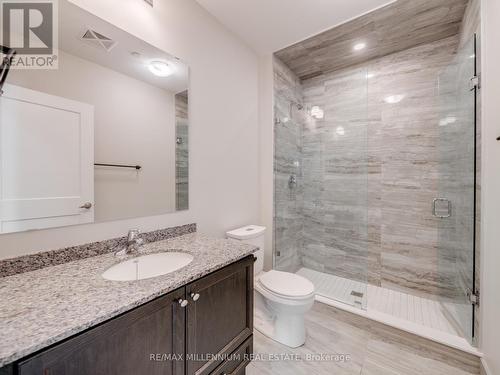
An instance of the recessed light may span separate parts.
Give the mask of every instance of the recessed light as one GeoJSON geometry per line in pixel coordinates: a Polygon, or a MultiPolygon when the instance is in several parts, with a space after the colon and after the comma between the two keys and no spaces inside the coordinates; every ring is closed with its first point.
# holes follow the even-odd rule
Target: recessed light
{"type": "Polygon", "coordinates": [[[310,112],[311,116],[317,119],[323,119],[324,117],[324,111],[318,106],[313,106],[310,112]]]}
{"type": "Polygon", "coordinates": [[[151,73],[159,77],[165,77],[170,76],[173,72],[173,71],[170,65],[165,62],[161,61],[153,61],[149,63],[148,67],[151,73]]]}
{"type": "Polygon", "coordinates": [[[366,43],[360,42],[362,43],[358,43],[354,45],[353,49],[356,51],[360,51],[366,48],[366,43]]]}
{"type": "Polygon", "coordinates": [[[384,100],[386,103],[391,104],[396,104],[402,101],[405,97],[405,95],[390,95],[392,96],[385,97],[384,100]]]}

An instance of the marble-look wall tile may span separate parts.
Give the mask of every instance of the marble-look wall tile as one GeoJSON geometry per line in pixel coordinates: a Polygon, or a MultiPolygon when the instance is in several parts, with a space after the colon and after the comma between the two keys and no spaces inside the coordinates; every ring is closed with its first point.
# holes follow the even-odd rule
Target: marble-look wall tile
{"type": "Polygon", "coordinates": [[[189,139],[188,96],[188,92],[184,91],[175,95],[176,123],[176,210],[187,210],[189,207],[189,139]]]}
{"type": "Polygon", "coordinates": [[[456,286],[456,271],[454,254],[440,253],[439,220],[432,216],[432,200],[439,196],[445,150],[442,150],[441,134],[438,126],[442,116],[440,99],[439,74],[453,61],[458,43],[456,36],[377,59],[364,64],[320,76],[303,82],[306,106],[318,105],[326,111],[324,120],[308,120],[302,134],[304,194],[303,217],[303,248],[300,254],[303,265],[321,271],[332,272],[337,275],[418,294],[453,297],[462,292],[456,286]],[[397,103],[387,103],[390,99],[402,99],[397,103]]]}
{"type": "Polygon", "coordinates": [[[481,27],[481,14],[480,16],[481,8],[481,0],[469,0],[465,12],[461,25],[460,36],[460,45],[463,45],[469,41],[474,34],[479,34],[481,27]]]}
{"type": "Polygon", "coordinates": [[[305,267],[360,281],[366,282],[368,261],[368,242],[369,238],[367,228],[368,202],[366,174],[368,169],[367,138],[367,103],[366,68],[359,68],[325,76],[325,81],[315,80],[316,85],[306,81],[303,85],[307,108],[318,106],[324,110],[325,116],[323,120],[309,117],[303,135],[304,204],[303,208],[304,218],[304,243],[300,258],[305,267]]]}
{"type": "Polygon", "coordinates": [[[462,19],[468,0],[398,0],[374,11],[356,18],[331,29],[278,51],[276,55],[298,75],[300,79],[305,80],[327,73],[367,62],[374,59],[456,35],[460,29],[462,19]],[[361,41],[367,45],[361,54],[352,48],[361,41]]]}
{"type": "Polygon", "coordinates": [[[299,79],[278,59],[274,60],[275,114],[276,122],[275,126],[274,169],[275,174],[274,189],[274,236],[273,241],[275,260],[275,268],[283,271],[294,272],[300,267],[300,260],[298,255],[303,243],[302,230],[302,206],[303,202],[302,163],[302,131],[304,118],[304,111],[299,109],[297,105],[303,103],[302,89],[299,79]],[[289,183],[291,176],[295,176],[297,184],[291,187],[289,183]]]}
{"type": "MultiPolygon", "coordinates": [[[[457,298],[463,299],[465,287],[470,284],[471,264],[470,238],[473,203],[467,193],[474,188],[471,138],[464,130],[467,107],[457,108],[454,96],[446,92],[441,75],[455,58],[458,46],[463,46],[464,35],[478,27],[478,0],[471,0],[466,11],[462,34],[443,39],[305,80],[300,88],[297,77],[280,62],[276,79],[276,113],[280,116],[293,117],[289,105],[291,101],[301,102],[303,94],[307,110],[318,104],[325,112],[324,120],[316,120],[308,116],[298,121],[293,121],[276,133],[277,199],[277,218],[282,221],[277,227],[276,245],[279,251],[297,249],[303,266],[349,278],[426,296],[445,297],[456,302],[457,298]],[[432,201],[445,192],[453,203],[454,216],[447,221],[432,216],[432,201]],[[297,195],[287,197],[287,177],[296,171],[300,177],[297,195]],[[455,112],[456,127],[443,128],[438,124],[455,112]],[[290,238],[301,246],[291,246],[285,238],[287,229],[294,234],[290,238]],[[301,165],[300,170],[294,169],[293,160],[301,165]],[[302,223],[296,220],[297,211],[302,216],[302,223]]],[[[479,201],[480,189],[475,193],[479,201]]]]}

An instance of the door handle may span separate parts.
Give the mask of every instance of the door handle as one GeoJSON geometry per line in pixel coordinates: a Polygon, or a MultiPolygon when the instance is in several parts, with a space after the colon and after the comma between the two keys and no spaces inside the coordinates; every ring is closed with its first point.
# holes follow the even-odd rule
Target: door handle
{"type": "Polygon", "coordinates": [[[88,202],[87,202],[78,208],[83,209],[87,209],[87,210],[92,208],[93,207],[92,203],[88,202]]]}

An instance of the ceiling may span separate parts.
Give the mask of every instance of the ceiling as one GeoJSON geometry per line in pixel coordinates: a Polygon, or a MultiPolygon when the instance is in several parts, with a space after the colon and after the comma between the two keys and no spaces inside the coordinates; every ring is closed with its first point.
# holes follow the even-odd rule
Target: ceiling
{"type": "Polygon", "coordinates": [[[91,14],[71,3],[62,0],[59,4],[59,48],[68,53],[121,73],[173,93],[183,92],[188,88],[189,80],[189,69],[187,65],[173,56],[145,42],[91,14]],[[110,39],[116,44],[109,51],[80,38],[90,29],[110,39]],[[160,61],[168,63],[174,74],[167,77],[156,77],[148,69],[148,64],[153,61],[160,61]]]}
{"type": "Polygon", "coordinates": [[[261,54],[273,52],[352,19],[394,1],[395,0],[197,0],[197,2],[220,21],[224,25],[240,37],[256,51],[261,54]]]}
{"type": "Polygon", "coordinates": [[[277,52],[276,56],[286,64],[303,81],[325,73],[365,62],[369,60],[456,35],[459,33],[468,0],[399,0],[369,14],[362,16],[277,52]],[[365,47],[356,51],[354,47],[362,43],[365,47]]]}

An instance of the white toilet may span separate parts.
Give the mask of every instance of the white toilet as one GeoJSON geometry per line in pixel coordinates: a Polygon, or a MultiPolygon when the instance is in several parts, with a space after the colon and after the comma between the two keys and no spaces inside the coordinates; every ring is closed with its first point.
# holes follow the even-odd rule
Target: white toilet
{"type": "Polygon", "coordinates": [[[265,227],[252,225],[227,232],[227,237],[260,247],[255,254],[257,259],[254,268],[255,277],[254,282],[255,309],[254,320],[254,326],[260,332],[276,341],[293,348],[299,347],[305,343],[306,334],[304,318],[305,313],[310,310],[314,302],[315,293],[314,286],[310,281],[298,275],[292,273],[276,271],[263,272],[264,254],[264,239],[265,227]]]}

